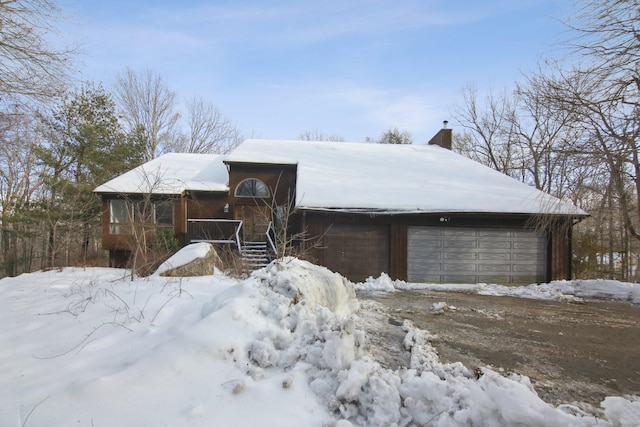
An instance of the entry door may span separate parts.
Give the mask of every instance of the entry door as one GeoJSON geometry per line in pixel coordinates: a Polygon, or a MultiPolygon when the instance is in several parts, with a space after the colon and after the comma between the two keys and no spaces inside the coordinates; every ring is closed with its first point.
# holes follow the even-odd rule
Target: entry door
{"type": "Polygon", "coordinates": [[[235,210],[235,218],[243,221],[242,232],[244,241],[248,242],[261,241],[265,241],[269,222],[270,222],[269,215],[270,210],[268,206],[242,205],[236,205],[235,210]]]}

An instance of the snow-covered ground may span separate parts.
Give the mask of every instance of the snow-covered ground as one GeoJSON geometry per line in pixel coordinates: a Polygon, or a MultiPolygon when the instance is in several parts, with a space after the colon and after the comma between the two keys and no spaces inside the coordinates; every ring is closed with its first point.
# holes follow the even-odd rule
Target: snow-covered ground
{"type": "MultiPolygon", "coordinates": [[[[295,258],[275,262],[242,281],[216,272],[210,276],[177,279],[154,276],[131,279],[128,271],[104,268],[67,268],[0,279],[0,426],[299,426],[533,426],[636,426],[640,421],[640,398],[607,397],[601,404],[606,419],[593,417],[570,404],[553,407],[539,399],[526,376],[505,376],[486,368],[480,375],[459,363],[441,364],[429,341],[429,334],[405,322],[405,347],[411,354],[411,368],[399,370],[384,369],[370,356],[368,336],[356,327],[359,306],[353,284],[337,274],[295,258]]],[[[540,298],[611,296],[638,302],[638,285],[620,284],[620,289],[612,291],[610,283],[597,282],[563,282],[524,288],[519,295],[540,298]]],[[[385,282],[393,287],[414,287],[382,277],[357,286],[382,289],[385,282]]],[[[480,284],[473,291],[512,295],[516,291],[480,284]]],[[[174,265],[199,252],[175,257],[174,265]]]]}
{"type": "Polygon", "coordinates": [[[620,300],[640,304],[640,284],[601,279],[593,280],[564,280],[541,284],[533,284],[526,286],[505,286],[493,284],[439,284],[409,283],[399,280],[393,280],[383,273],[379,278],[368,278],[365,282],[354,284],[357,291],[374,291],[391,292],[397,289],[406,290],[418,290],[466,292],[475,293],[482,295],[507,296],[546,300],[569,301],[579,301],[584,298],[620,300]]]}

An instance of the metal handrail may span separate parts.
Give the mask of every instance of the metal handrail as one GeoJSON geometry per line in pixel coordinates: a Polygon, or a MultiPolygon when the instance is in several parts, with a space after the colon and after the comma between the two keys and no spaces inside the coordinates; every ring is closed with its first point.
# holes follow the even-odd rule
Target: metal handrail
{"type": "Polygon", "coordinates": [[[242,220],[238,220],[239,222],[239,224],[236,230],[235,237],[236,235],[236,241],[237,249],[239,254],[242,255],[242,248],[240,238],[240,229],[241,231],[243,225],[243,221],[242,220]]]}
{"type": "Polygon", "coordinates": [[[271,248],[276,255],[277,257],[278,253],[276,249],[276,247],[271,237],[270,231],[273,229],[272,226],[272,221],[270,221],[268,225],[268,227],[265,234],[266,234],[267,240],[269,243],[271,247],[271,248]]]}

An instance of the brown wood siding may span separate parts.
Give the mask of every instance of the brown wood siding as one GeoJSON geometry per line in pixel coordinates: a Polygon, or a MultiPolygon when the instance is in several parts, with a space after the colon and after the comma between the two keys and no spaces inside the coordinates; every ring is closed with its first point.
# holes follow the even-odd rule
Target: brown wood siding
{"type": "Polygon", "coordinates": [[[228,202],[227,194],[223,193],[218,194],[195,193],[190,194],[186,202],[187,208],[187,219],[231,219],[230,213],[224,213],[224,207],[228,202]]]}
{"type": "Polygon", "coordinates": [[[407,281],[408,277],[407,258],[408,245],[407,240],[407,233],[408,227],[404,224],[391,224],[390,229],[390,243],[389,276],[393,279],[407,281]]]}
{"type": "Polygon", "coordinates": [[[355,225],[333,224],[328,227],[324,236],[325,253],[324,258],[324,265],[331,270],[339,272],[350,280],[360,282],[365,280],[368,276],[378,277],[381,273],[389,271],[389,227],[379,225],[355,225]]]}
{"type": "Polygon", "coordinates": [[[551,232],[550,269],[549,280],[558,280],[571,279],[571,246],[570,229],[564,229],[560,228],[551,232]]]}
{"type": "Polygon", "coordinates": [[[239,204],[248,204],[265,203],[271,205],[274,194],[275,196],[275,201],[278,205],[282,205],[286,203],[290,200],[295,200],[296,177],[297,165],[273,165],[242,163],[229,163],[229,201],[232,206],[239,204]],[[267,200],[261,200],[257,201],[251,198],[235,197],[235,189],[244,179],[254,178],[263,181],[268,187],[272,196],[267,200]]]}
{"type": "Polygon", "coordinates": [[[307,216],[307,212],[302,212],[299,218],[300,227],[299,231],[304,234],[301,243],[300,241],[301,257],[309,261],[320,265],[324,265],[324,252],[323,240],[325,228],[324,217],[311,215],[307,216]]]}

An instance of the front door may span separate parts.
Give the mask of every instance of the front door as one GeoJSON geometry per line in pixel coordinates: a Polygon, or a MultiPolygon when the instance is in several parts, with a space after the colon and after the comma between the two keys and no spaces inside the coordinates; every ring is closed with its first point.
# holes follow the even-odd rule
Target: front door
{"type": "Polygon", "coordinates": [[[268,206],[244,205],[236,205],[235,210],[235,219],[243,221],[242,230],[244,242],[265,241],[266,239],[266,234],[270,220],[269,217],[270,210],[268,206]]]}

